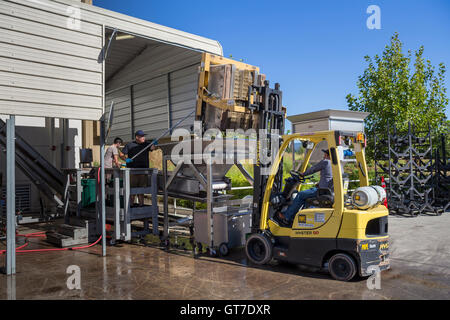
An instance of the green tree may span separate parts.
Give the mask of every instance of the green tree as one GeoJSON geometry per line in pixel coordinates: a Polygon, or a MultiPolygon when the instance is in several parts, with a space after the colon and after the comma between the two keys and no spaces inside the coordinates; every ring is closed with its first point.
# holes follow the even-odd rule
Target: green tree
{"type": "MultiPolygon", "coordinates": [[[[394,123],[400,131],[408,128],[408,121],[414,124],[418,131],[427,130],[429,125],[439,132],[449,131],[450,123],[446,118],[445,111],[448,101],[444,84],[446,68],[441,62],[436,70],[429,60],[425,60],[423,56],[424,49],[422,45],[414,54],[413,68],[411,68],[412,54],[409,49],[406,55],[402,52],[403,43],[399,40],[399,36],[396,32],[391,38],[390,44],[386,46],[381,56],[377,55],[372,58],[366,55],[364,58],[368,65],[363,74],[358,77],[357,85],[359,92],[357,97],[351,94],[346,95],[349,110],[371,112],[365,121],[366,132],[370,140],[375,135],[382,136],[386,133],[388,120],[391,127],[394,123]]],[[[368,145],[368,155],[372,156],[374,151],[368,145]]]]}

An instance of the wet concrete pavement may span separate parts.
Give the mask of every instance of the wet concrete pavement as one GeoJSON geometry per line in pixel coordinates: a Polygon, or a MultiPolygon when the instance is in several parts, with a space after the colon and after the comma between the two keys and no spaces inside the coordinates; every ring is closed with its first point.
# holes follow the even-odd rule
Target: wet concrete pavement
{"type": "MultiPolygon", "coordinates": [[[[316,272],[300,266],[273,263],[263,267],[248,266],[244,251],[236,248],[226,259],[203,256],[195,260],[190,253],[177,250],[166,252],[158,248],[127,244],[107,248],[107,257],[100,257],[101,246],[75,251],[17,254],[17,274],[13,276],[0,275],[0,299],[184,299],[340,299],[450,299],[450,212],[439,217],[425,216],[414,218],[389,217],[389,224],[391,239],[391,270],[381,273],[381,289],[368,290],[365,279],[358,279],[347,283],[335,281],[326,273],[316,272]],[[81,289],[69,290],[66,283],[69,276],[66,271],[71,264],[79,266],[81,273],[81,289]]],[[[27,249],[48,247],[43,240],[33,239],[27,249]]],[[[5,255],[1,255],[0,264],[4,265],[5,255]]]]}

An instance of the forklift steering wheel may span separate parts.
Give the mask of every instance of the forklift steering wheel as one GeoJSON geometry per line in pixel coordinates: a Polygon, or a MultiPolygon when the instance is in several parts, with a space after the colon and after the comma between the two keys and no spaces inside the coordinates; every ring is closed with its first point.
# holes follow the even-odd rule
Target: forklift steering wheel
{"type": "Polygon", "coordinates": [[[305,179],[304,177],[300,175],[297,171],[293,170],[291,170],[290,173],[292,177],[299,181],[304,181],[305,179]]]}

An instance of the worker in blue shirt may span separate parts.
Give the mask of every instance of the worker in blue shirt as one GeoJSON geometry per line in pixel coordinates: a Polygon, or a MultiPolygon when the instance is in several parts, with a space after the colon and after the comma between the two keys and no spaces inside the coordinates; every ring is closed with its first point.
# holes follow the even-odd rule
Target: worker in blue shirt
{"type": "MultiPolygon", "coordinates": [[[[152,143],[144,138],[146,134],[141,130],[135,131],[135,141],[130,142],[126,144],[122,151],[122,159],[126,161],[127,168],[149,168],[149,152],[155,150],[155,145],[153,145],[149,148],[139,154],[142,150],[152,143]]],[[[135,188],[148,187],[148,176],[144,174],[131,174],[130,179],[130,187],[135,188]]],[[[144,206],[144,194],[138,194],[138,206],[144,206]]],[[[131,206],[134,206],[135,199],[135,195],[131,195],[131,206]]]]}

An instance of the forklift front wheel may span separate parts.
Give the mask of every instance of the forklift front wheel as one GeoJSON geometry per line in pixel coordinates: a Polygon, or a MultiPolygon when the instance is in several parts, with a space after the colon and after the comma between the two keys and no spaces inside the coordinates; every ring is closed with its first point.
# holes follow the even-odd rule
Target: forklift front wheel
{"type": "Polygon", "coordinates": [[[344,253],[337,253],[330,258],[329,263],[329,269],[330,273],[334,279],[341,281],[349,281],[355,276],[356,272],[356,265],[352,257],[344,253]]]}
{"type": "Polygon", "coordinates": [[[262,234],[256,233],[249,236],[247,240],[245,248],[246,254],[250,261],[255,264],[262,265],[268,263],[272,258],[273,247],[272,243],[268,237],[262,234]]]}
{"type": "Polygon", "coordinates": [[[222,256],[227,256],[229,253],[229,248],[227,244],[228,243],[221,243],[219,247],[219,251],[222,256]]]}

